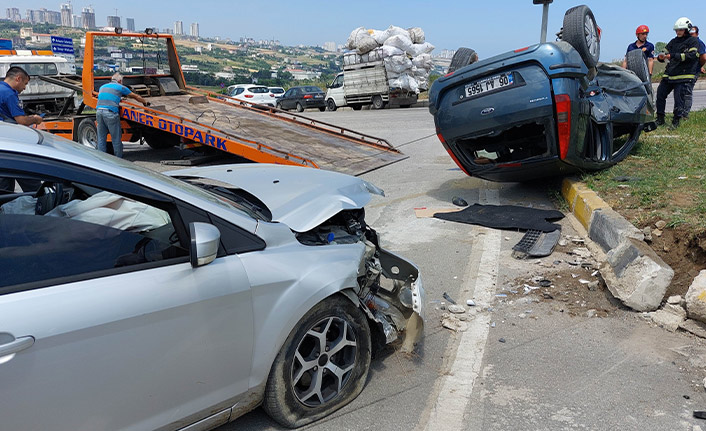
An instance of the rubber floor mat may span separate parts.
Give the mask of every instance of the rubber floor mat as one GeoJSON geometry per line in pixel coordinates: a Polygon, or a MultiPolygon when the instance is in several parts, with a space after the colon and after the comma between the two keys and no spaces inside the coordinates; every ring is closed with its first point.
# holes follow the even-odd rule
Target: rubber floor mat
{"type": "Polygon", "coordinates": [[[455,212],[435,213],[433,217],[445,220],[463,223],[479,225],[492,228],[505,229],[535,230],[545,232],[550,232],[560,229],[560,225],[548,221],[551,220],[560,220],[565,216],[562,212],[555,210],[546,210],[510,205],[485,205],[475,204],[460,211],[455,212]]]}

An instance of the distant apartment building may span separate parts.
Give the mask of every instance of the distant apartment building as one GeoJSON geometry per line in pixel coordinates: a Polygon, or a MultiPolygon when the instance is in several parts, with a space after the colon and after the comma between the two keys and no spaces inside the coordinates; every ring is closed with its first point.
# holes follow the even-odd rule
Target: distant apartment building
{"type": "Polygon", "coordinates": [[[135,25],[134,18],[126,18],[126,27],[128,31],[133,32],[135,31],[135,25]]]}
{"type": "Polygon", "coordinates": [[[291,74],[294,80],[304,80],[317,79],[321,76],[321,72],[308,71],[300,69],[288,68],[284,70],[291,74]]]}
{"type": "Polygon", "coordinates": [[[85,7],[82,9],[81,20],[82,28],[87,29],[91,29],[96,28],[95,15],[94,9],[90,7],[85,7]]]}
{"type": "Polygon", "coordinates": [[[183,26],[183,22],[181,21],[176,21],[174,22],[173,31],[174,35],[184,35],[183,26]]]}
{"type": "Polygon", "coordinates": [[[6,11],[6,15],[8,20],[15,22],[21,21],[21,17],[20,10],[17,8],[7,8],[6,11]]]}
{"type": "Polygon", "coordinates": [[[82,28],[82,17],[78,15],[73,15],[72,20],[73,18],[73,27],[76,28],[82,28]]]}
{"type": "Polygon", "coordinates": [[[107,26],[110,27],[116,28],[121,27],[121,20],[119,16],[107,16],[107,26]]]}
{"type": "Polygon", "coordinates": [[[73,27],[73,14],[72,5],[69,3],[66,4],[62,4],[60,12],[61,14],[61,25],[65,27],[73,27]]]}
{"type": "Polygon", "coordinates": [[[325,42],[323,45],[323,49],[327,51],[334,52],[336,52],[336,43],[334,42],[325,42]]]}
{"type": "Polygon", "coordinates": [[[456,51],[454,50],[443,49],[437,57],[439,58],[452,59],[456,51]]]}
{"type": "Polygon", "coordinates": [[[33,29],[30,27],[24,27],[20,29],[20,37],[22,38],[26,38],[31,37],[34,33],[33,34],[33,29]]]}
{"type": "Polygon", "coordinates": [[[199,36],[199,23],[197,22],[193,23],[192,23],[190,27],[190,36],[198,38],[199,36]]]}

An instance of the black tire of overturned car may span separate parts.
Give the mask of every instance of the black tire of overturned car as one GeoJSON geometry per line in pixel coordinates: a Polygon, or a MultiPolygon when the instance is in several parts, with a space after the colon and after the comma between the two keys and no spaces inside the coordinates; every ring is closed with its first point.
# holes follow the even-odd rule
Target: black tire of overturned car
{"type": "MultiPolygon", "coordinates": [[[[316,305],[298,322],[284,343],[273,364],[267,381],[263,403],[263,408],[275,421],[289,428],[299,427],[315,421],[339,409],[355,398],[362,390],[367,379],[371,358],[371,345],[370,330],[367,319],[360,309],[349,300],[341,295],[334,295],[316,305]],[[302,350],[310,350],[315,357],[317,352],[307,338],[313,333],[318,333],[327,338],[337,339],[341,342],[348,340],[355,346],[353,351],[340,350],[329,359],[327,354],[319,351],[319,365],[323,378],[319,375],[321,384],[332,377],[326,373],[327,361],[334,362],[334,356],[343,354],[352,367],[341,386],[332,385],[338,389],[335,394],[328,393],[329,398],[317,405],[308,405],[298,398],[300,393],[309,392],[310,388],[303,389],[293,382],[294,372],[299,365],[299,382],[307,381],[309,385],[317,385],[317,379],[306,375],[298,358],[302,358],[302,350]],[[337,332],[338,337],[329,337],[330,333],[322,333],[317,329],[327,320],[326,330],[337,332]],[[335,329],[336,325],[345,326],[345,332],[335,329]],[[335,320],[337,324],[329,323],[335,320]]],[[[337,350],[334,345],[331,350],[337,350]]],[[[317,366],[312,369],[316,372],[317,366]]]]}
{"type": "Polygon", "coordinates": [[[478,56],[475,50],[469,48],[463,47],[459,47],[456,51],[453,56],[448,69],[447,73],[452,73],[459,69],[468,65],[472,64],[478,60],[478,56]]]}
{"type": "MultiPolygon", "coordinates": [[[[627,69],[631,71],[636,74],[639,79],[643,82],[649,82],[650,78],[649,71],[646,60],[644,57],[642,50],[637,49],[631,51],[627,53],[626,57],[627,69]]],[[[652,88],[651,84],[647,86],[648,95],[652,93],[652,88]]]]}
{"type": "Polygon", "coordinates": [[[572,8],[566,11],[563,22],[562,40],[568,43],[577,50],[586,65],[589,69],[595,67],[598,62],[600,55],[600,40],[597,23],[592,12],[586,5],[581,5],[572,8]]]}

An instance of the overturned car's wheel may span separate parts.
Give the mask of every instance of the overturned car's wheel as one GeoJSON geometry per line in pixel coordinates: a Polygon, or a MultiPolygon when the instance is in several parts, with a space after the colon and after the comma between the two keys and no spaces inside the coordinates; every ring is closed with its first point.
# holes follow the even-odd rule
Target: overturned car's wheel
{"type": "Polygon", "coordinates": [[[371,359],[370,344],[370,331],[365,315],[348,299],[341,296],[333,296],[319,303],[300,320],[288,337],[274,361],[267,383],[263,407],[274,420],[287,427],[299,427],[317,420],[335,411],[355,398],[362,390],[366,380],[371,359]]]}
{"type": "Polygon", "coordinates": [[[563,22],[562,39],[572,45],[578,52],[586,65],[589,69],[595,67],[600,56],[600,34],[592,11],[586,5],[580,5],[566,11],[563,22]]]}
{"type": "Polygon", "coordinates": [[[476,52],[472,49],[463,47],[459,47],[456,51],[453,56],[448,69],[448,73],[455,72],[456,70],[466,66],[472,64],[478,60],[478,56],[476,52]]]}

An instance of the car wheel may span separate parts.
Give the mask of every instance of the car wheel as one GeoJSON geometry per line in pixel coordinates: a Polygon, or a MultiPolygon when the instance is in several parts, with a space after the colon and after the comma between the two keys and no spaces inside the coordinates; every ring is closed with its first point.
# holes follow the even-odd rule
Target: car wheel
{"type": "MultiPolygon", "coordinates": [[[[638,50],[633,50],[627,53],[626,57],[627,69],[631,71],[636,74],[639,79],[643,82],[648,82],[650,79],[648,66],[643,54],[641,50],[637,49],[638,50]]],[[[648,93],[652,93],[652,88],[650,84],[648,87],[648,93]]]]}
{"type": "Polygon", "coordinates": [[[179,144],[179,136],[170,133],[155,129],[149,128],[142,128],[142,135],[146,142],[150,148],[155,149],[161,149],[170,148],[178,144],[179,144]]]}
{"type": "Polygon", "coordinates": [[[328,99],[327,102],[327,109],[330,111],[336,111],[337,109],[337,107],[334,100],[332,99],[328,99]]]}
{"type": "Polygon", "coordinates": [[[476,52],[472,49],[463,47],[459,47],[453,56],[448,69],[447,73],[455,72],[456,70],[466,66],[472,64],[478,60],[478,56],[476,52]]]}
{"type": "Polygon", "coordinates": [[[333,296],[319,303],[299,321],[288,337],[274,361],[266,386],[263,408],[274,420],[287,427],[299,427],[317,420],[333,412],[353,400],[363,389],[369,369],[371,357],[370,329],[366,317],[350,300],[342,296],[333,296]]]}
{"type": "Polygon", "coordinates": [[[76,141],[81,144],[90,148],[97,149],[97,129],[94,118],[83,118],[77,128],[77,137],[76,141]]]}
{"type": "Polygon", "coordinates": [[[362,105],[358,104],[352,104],[351,107],[354,111],[358,111],[362,109],[362,105]]]}
{"type": "Polygon", "coordinates": [[[566,11],[563,22],[562,40],[567,42],[577,50],[587,67],[591,68],[595,67],[600,56],[600,37],[597,25],[592,11],[586,5],[580,5],[566,11]]]}
{"type": "Polygon", "coordinates": [[[320,112],[324,112],[326,109],[326,107],[320,107],[318,108],[320,112]]]}
{"type": "Polygon", "coordinates": [[[297,102],[296,107],[297,112],[303,112],[304,110],[303,105],[302,107],[301,103],[297,102]]]}
{"type": "Polygon", "coordinates": [[[381,96],[377,95],[372,98],[372,105],[374,109],[383,109],[383,108],[385,105],[384,101],[383,101],[381,96]]]}

